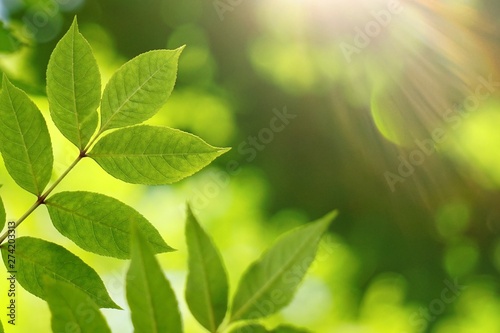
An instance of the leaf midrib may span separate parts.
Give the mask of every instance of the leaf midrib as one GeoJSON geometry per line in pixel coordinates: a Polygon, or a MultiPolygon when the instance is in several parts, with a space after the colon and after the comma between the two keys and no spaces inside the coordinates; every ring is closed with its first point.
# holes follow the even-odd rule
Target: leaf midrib
{"type": "Polygon", "coordinates": [[[47,200],[46,204],[47,206],[51,206],[61,210],[72,214],[85,220],[89,221],[93,224],[97,224],[111,228],[116,230],[122,232],[129,234],[129,232],[124,229],[124,230],[118,228],[113,225],[110,225],[100,222],[104,220],[103,219],[99,220],[95,220],[90,218],[87,216],[77,212],[77,211],[63,206],[47,200]]]}
{"type": "Polygon", "coordinates": [[[224,151],[222,150],[214,150],[216,151],[200,152],[177,153],[122,153],[89,153],[88,156],[95,157],[138,157],[136,156],[143,157],[154,157],[177,156],[188,156],[195,155],[214,154],[224,151]]]}
{"type": "MultiPolygon", "coordinates": [[[[128,236],[131,234],[125,229],[121,229],[114,225],[111,225],[101,222],[106,220],[103,218],[96,220],[92,219],[87,216],[77,212],[77,211],[49,201],[46,203],[47,207],[51,206],[63,212],[69,213],[72,217],[75,216],[89,222],[92,227],[93,231],[96,224],[103,228],[107,228],[112,230],[113,242],[115,247],[122,253],[129,255],[129,252],[123,250],[119,245],[114,239],[114,232],[119,232],[128,236]]],[[[94,230],[93,235],[95,236],[93,237],[100,248],[109,251],[111,250],[104,246],[98,241],[94,230]]],[[[90,244],[77,234],[78,238],[84,242],[87,246],[90,244]]],[[[55,222],[53,219],[53,223],[59,223],[64,226],[65,222],[55,222]]],[[[78,230],[80,230],[77,223],[73,223],[78,230]]],[[[157,245],[156,242],[152,243],[151,241],[147,240],[150,244],[157,245]]],[[[105,217],[110,215],[114,212],[109,212],[105,217]]]]}
{"type": "MultiPolygon", "coordinates": [[[[130,236],[130,233],[127,228],[123,229],[118,228],[116,225],[111,225],[101,222],[106,220],[104,218],[97,220],[92,219],[85,215],[81,214],[76,211],[61,205],[53,202],[49,200],[46,203],[47,206],[51,206],[62,211],[81,218],[87,221],[89,221],[92,226],[96,224],[100,226],[108,228],[124,234],[127,236],[130,236]]],[[[159,243],[148,238],[145,241],[153,246],[159,246],[165,249],[165,244],[159,243]]],[[[117,241],[115,244],[120,251],[127,253],[119,248],[117,241]]],[[[105,216],[109,216],[113,212],[111,212],[105,216]]],[[[137,221],[135,223],[141,224],[141,222],[137,221]]],[[[115,209],[119,211],[119,208],[115,209]]],[[[105,247],[101,247],[105,249],[105,247]]]]}
{"type": "Polygon", "coordinates": [[[75,74],[75,36],[77,32],[76,29],[76,25],[73,29],[73,32],[71,36],[72,38],[72,46],[71,51],[72,55],[71,58],[71,72],[73,87],[72,93],[73,97],[74,110],[74,114],[77,127],[77,132],[78,138],[79,148],[82,148],[82,138],[80,128],[79,116],[78,112],[77,103],[76,89],[75,74]]]}

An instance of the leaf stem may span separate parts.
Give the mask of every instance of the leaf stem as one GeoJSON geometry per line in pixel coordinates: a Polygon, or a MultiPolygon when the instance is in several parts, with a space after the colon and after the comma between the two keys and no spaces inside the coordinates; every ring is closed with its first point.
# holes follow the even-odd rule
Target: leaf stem
{"type": "Polygon", "coordinates": [[[38,197],[36,202],[16,221],[14,227],[7,230],[0,236],[0,246],[12,231],[12,230],[17,228],[23,221],[41,205],[44,204],[47,197],[60,183],[68,174],[78,163],[82,159],[86,156],[86,150],[82,150],[77,158],[73,162],[61,175],[43,194],[38,197]]]}

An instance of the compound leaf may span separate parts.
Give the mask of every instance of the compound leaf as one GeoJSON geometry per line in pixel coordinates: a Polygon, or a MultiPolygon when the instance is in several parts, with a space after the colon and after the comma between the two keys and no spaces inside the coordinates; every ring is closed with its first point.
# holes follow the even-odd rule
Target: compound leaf
{"type": "Polygon", "coordinates": [[[142,125],[133,127],[117,130],[106,136],[99,141],[88,155],[96,161],[106,172],[115,177],[129,183],[153,185],[170,184],[189,176],[205,167],[217,157],[226,152],[228,149],[212,147],[197,136],[175,129],[142,125]]]}
{"type": "Polygon", "coordinates": [[[132,225],[131,263],[126,278],[126,290],[127,298],[131,311],[132,321],[135,329],[135,333],[182,333],[182,324],[177,302],[175,295],[159,264],[144,237],[140,234],[140,230],[134,225],[132,225]]]}
{"type": "Polygon", "coordinates": [[[97,108],[99,104],[101,95],[101,80],[98,66],[88,42],[79,32],[76,18],[68,31],[58,43],[51,55],[47,70],[47,92],[50,108],[50,114],[55,124],[64,136],[80,149],[84,148],[97,128],[98,120],[97,108]]]}
{"type": "Polygon", "coordinates": [[[39,109],[31,100],[26,93],[12,85],[4,74],[2,89],[0,96],[0,149],[8,172],[19,186],[36,195],[41,195],[51,176],[53,164],[53,156],[50,136],[44,119],[39,109]]]}
{"type": "Polygon", "coordinates": [[[89,192],[61,192],[50,197],[46,203],[52,222],[58,231],[83,249],[97,254],[124,259],[130,259],[130,232],[131,224],[135,223],[141,230],[155,254],[174,250],[167,245],[158,232],[150,222],[134,209],[116,199],[101,194],[89,192]]]}
{"type": "Polygon", "coordinates": [[[157,50],[144,53],[126,63],[112,76],[104,91],[101,103],[101,111],[102,119],[100,132],[110,129],[139,124],[153,116],[166,102],[172,91],[176,80],[178,59],[184,47],[173,50],[157,50]]]}
{"type": "MultiPolygon", "coordinates": [[[[114,303],[108,294],[102,281],[97,273],[89,266],[78,257],[59,245],[39,239],[30,237],[21,237],[16,239],[15,260],[14,266],[17,271],[16,278],[20,285],[29,292],[36,296],[46,300],[46,291],[43,285],[43,280],[45,276],[53,279],[65,281],[89,296],[99,307],[120,309],[120,307],[114,303]]],[[[1,249],[4,263],[8,270],[12,270],[12,262],[7,248],[3,245],[1,249]]]]}
{"type": "Polygon", "coordinates": [[[112,333],[104,317],[95,303],[88,295],[71,284],[60,280],[54,280],[47,278],[43,280],[46,290],[46,298],[52,315],[51,324],[53,332],[67,332],[92,333],[112,333]]]}
{"type": "Polygon", "coordinates": [[[211,239],[201,227],[192,212],[188,205],[187,211],[186,232],[186,238],[189,256],[188,261],[188,274],[185,295],[187,303],[194,317],[206,328],[211,332],[215,332],[223,320],[227,311],[228,293],[228,286],[227,275],[224,267],[223,262],[218,250],[211,239]]]}
{"type": "Polygon", "coordinates": [[[314,259],[320,239],[336,213],[333,212],[315,222],[306,225],[295,229],[280,237],[270,249],[263,254],[259,260],[251,264],[241,279],[233,300],[231,322],[247,319],[255,319],[265,317],[274,313],[290,303],[297,288],[314,259]]]}

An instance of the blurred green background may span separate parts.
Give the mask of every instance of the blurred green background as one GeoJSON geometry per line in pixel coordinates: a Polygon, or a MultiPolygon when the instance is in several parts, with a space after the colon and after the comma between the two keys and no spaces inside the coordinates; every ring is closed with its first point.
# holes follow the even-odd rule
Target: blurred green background
{"type": "MultiPolygon", "coordinates": [[[[183,233],[184,203],[190,200],[199,219],[220,246],[230,274],[232,291],[243,270],[282,232],[338,208],[339,214],[293,304],[267,321],[270,328],[281,320],[322,333],[500,333],[500,64],[498,60],[500,3],[493,0],[430,1],[352,0],[181,0],[0,0],[0,70],[31,95],[49,120],[45,89],[45,72],[50,53],[77,14],[81,31],[94,49],[104,81],[125,61],[147,50],[188,45],[181,56],[176,87],[167,105],[150,123],[179,128],[199,135],[213,145],[234,148],[202,172],[173,186],[144,187],[126,184],[107,176],[91,161],[84,161],[58,189],[91,190],[114,196],[131,205],[151,220],[177,252],[159,257],[181,300],[186,270],[186,251],[183,233]]],[[[111,295],[121,306],[125,306],[124,275],[128,263],[85,253],[55,231],[43,207],[20,227],[18,234],[47,238],[69,248],[101,273],[111,295]]],[[[49,311],[44,302],[24,292],[19,296],[18,326],[6,332],[50,332],[49,311]]],[[[10,218],[15,219],[31,205],[33,198],[18,189],[1,166],[2,195],[10,218]]],[[[48,120],[55,151],[54,179],[63,172],[77,153],[48,120]]],[[[128,311],[104,310],[114,332],[132,332],[128,311]]],[[[186,332],[204,332],[184,310],[186,332]]],[[[1,279],[0,290],[7,290],[5,279],[1,279]]],[[[8,300],[2,291],[0,299],[8,300]]]]}

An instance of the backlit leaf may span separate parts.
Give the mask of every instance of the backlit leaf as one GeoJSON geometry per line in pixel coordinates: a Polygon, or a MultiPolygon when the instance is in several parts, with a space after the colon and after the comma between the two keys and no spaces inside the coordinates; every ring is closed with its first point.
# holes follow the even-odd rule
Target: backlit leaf
{"type": "Polygon", "coordinates": [[[59,232],[70,239],[83,249],[97,254],[124,259],[130,258],[130,236],[131,224],[135,223],[140,229],[155,254],[174,250],[167,245],[153,225],[137,211],[116,199],[101,194],[89,192],[61,192],[50,197],[46,202],[47,207],[53,223],[59,232]]]}
{"type": "Polygon", "coordinates": [[[131,256],[132,255],[130,267],[127,274],[126,294],[131,313],[135,333],[182,333],[182,323],[175,295],[159,264],[149,246],[137,227],[133,225],[132,232],[131,256]]]}
{"type": "Polygon", "coordinates": [[[144,53],[124,64],[111,78],[104,91],[101,103],[101,132],[109,129],[123,127],[141,123],[151,117],[165,104],[173,89],[176,80],[178,59],[183,48],[173,50],[157,50],[144,53]]]}
{"type": "Polygon", "coordinates": [[[142,125],[114,131],[100,140],[88,155],[92,158],[107,172],[111,175],[126,182],[140,184],[156,185],[173,183],[193,174],[209,164],[217,157],[226,152],[228,149],[212,147],[197,136],[175,129],[142,125]]]}
{"type": "Polygon", "coordinates": [[[5,75],[0,96],[0,149],[8,172],[19,186],[36,195],[40,195],[50,180],[53,164],[52,146],[46,123],[38,108],[23,91],[17,88],[10,83],[5,75]]]}
{"type": "Polygon", "coordinates": [[[97,108],[101,97],[101,80],[98,66],[88,42],[80,33],[75,19],[69,30],[59,42],[51,55],[47,70],[47,92],[51,116],[54,122],[63,135],[80,149],[84,148],[97,128],[98,120],[97,108]]]}
{"type": "Polygon", "coordinates": [[[320,239],[336,213],[335,212],[327,215],[317,221],[295,229],[280,237],[272,247],[262,255],[260,259],[253,263],[244,274],[237,289],[233,302],[231,318],[232,322],[245,319],[255,319],[271,315],[290,303],[296,290],[314,259],[320,239]]]}
{"type": "Polygon", "coordinates": [[[88,295],[71,284],[60,280],[44,279],[44,285],[46,289],[46,298],[52,315],[51,324],[53,332],[68,332],[91,333],[112,333],[104,317],[95,303],[88,295]]]}
{"type": "Polygon", "coordinates": [[[211,332],[215,332],[223,320],[227,311],[228,293],[228,284],[226,272],[220,255],[218,250],[211,239],[201,227],[188,206],[187,212],[186,231],[186,238],[189,256],[188,265],[188,273],[185,296],[188,305],[194,317],[206,328],[211,332]]]}
{"type": "MultiPolygon", "coordinates": [[[[20,285],[29,292],[36,296],[46,300],[46,291],[43,285],[43,280],[45,276],[53,279],[65,281],[89,296],[99,307],[120,309],[112,300],[108,294],[102,281],[97,273],[89,266],[78,257],[59,245],[35,238],[29,237],[21,237],[16,239],[15,260],[15,270],[17,270],[16,278],[20,285]]],[[[12,270],[11,264],[7,247],[3,246],[1,249],[3,260],[8,270],[12,270]]]]}

